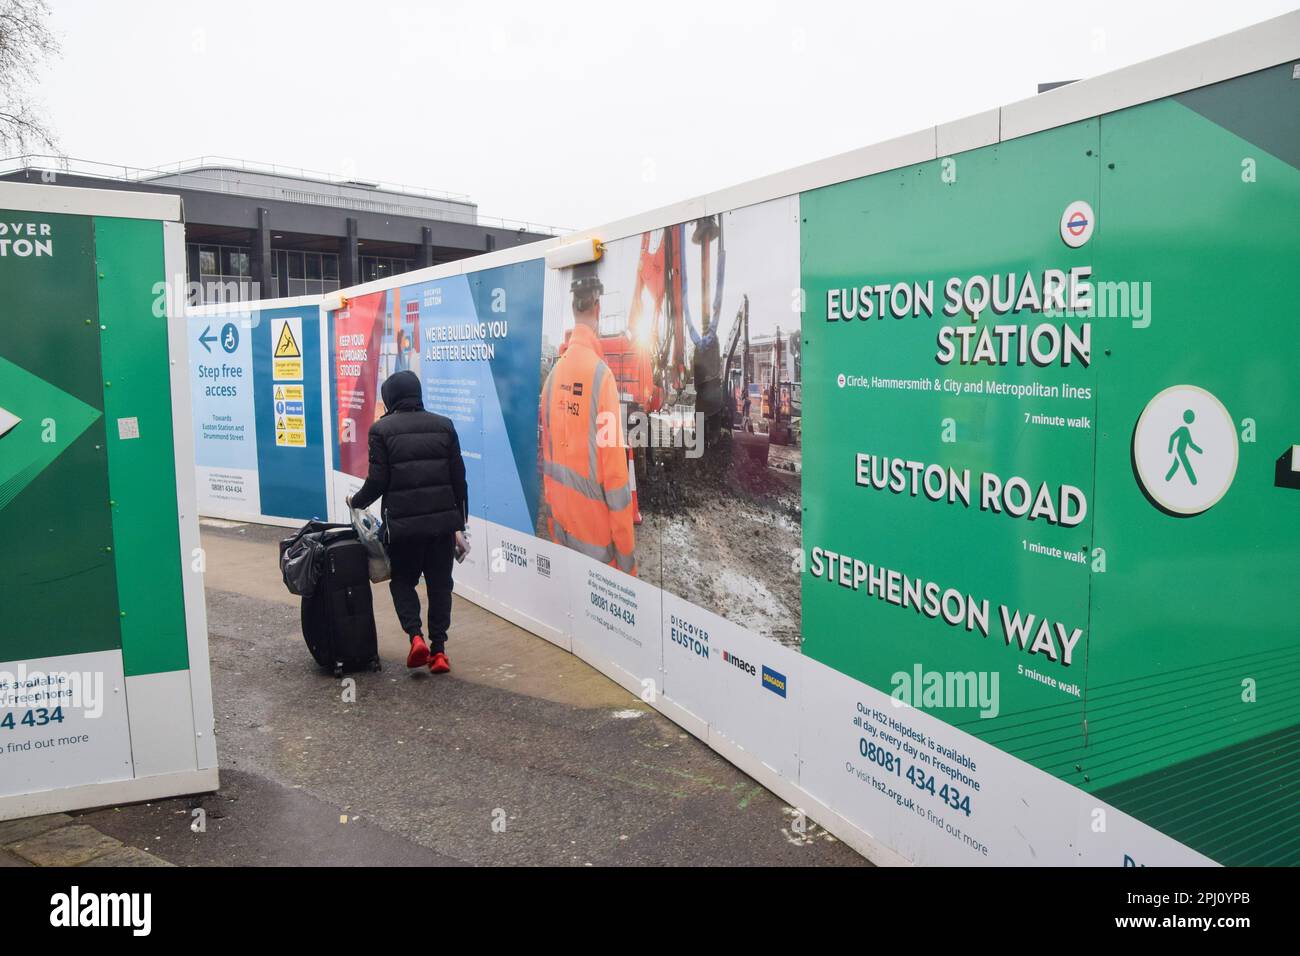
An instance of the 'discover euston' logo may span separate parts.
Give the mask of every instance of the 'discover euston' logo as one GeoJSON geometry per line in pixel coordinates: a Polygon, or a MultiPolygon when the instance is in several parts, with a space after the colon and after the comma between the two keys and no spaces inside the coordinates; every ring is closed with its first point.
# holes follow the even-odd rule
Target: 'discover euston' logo
{"type": "Polygon", "coordinates": [[[0,257],[29,258],[52,257],[54,253],[54,242],[50,223],[39,222],[0,222],[0,257]]]}
{"type": "Polygon", "coordinates": [[[671,641],[692,652],[698,657],[706,660],[710,659],[709,633],[703,629],[688,621],[673,614],[670,618],[669,636],[671,641]]]}

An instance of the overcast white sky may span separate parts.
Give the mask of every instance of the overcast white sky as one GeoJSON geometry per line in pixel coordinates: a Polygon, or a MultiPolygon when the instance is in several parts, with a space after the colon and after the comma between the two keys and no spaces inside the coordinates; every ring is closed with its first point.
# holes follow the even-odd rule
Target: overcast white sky
{"type": "Polygon", "coordinates": [[[51,0],[64,55],[47,65],[40,93],[68,156],[148,167],[201,155],[231,156],[470,194],[484,214],[572,227],[590,226],[1033,95],[1038,81],[1088,77],[1295,10],[1296,0],[1063,2],[736,2],[660,0],[656,2],[364,2],[51,0]]]}

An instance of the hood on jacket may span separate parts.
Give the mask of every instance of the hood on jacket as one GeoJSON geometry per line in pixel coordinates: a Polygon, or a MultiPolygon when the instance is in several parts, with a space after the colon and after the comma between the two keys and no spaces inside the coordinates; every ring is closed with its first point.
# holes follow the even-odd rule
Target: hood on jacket
{"type": "Polygon", "coordinates": [[[396,373],[386,379],[381,388],[381,396],[386,409],[386,414],[399,411],[423,410],[421,394],[422,390],[419,378],[413,371],[405,370],[396,373]]]}

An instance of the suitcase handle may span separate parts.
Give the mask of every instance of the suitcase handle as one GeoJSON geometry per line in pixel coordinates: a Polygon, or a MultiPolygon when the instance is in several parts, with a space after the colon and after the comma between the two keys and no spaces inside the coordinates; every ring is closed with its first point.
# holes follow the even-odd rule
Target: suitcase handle
{"type": "Polygon", "coordinates": [[[351,524],[330,523],[312,519],[300,528],[292,535],[283,540],[288,543],[296,542],[306,534],[330,531],[347,528],[351,528],[351,524]]]}

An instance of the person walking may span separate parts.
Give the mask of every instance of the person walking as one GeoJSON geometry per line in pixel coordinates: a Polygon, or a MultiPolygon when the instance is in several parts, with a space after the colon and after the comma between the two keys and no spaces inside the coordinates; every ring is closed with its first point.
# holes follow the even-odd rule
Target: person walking
{"type": "Polygon", "coordinates": [[[593,265],[576,266],[570,287],[575,324],[568,342],[544,383],[541,405],[541,434],[544,496],[548,513],[548,530],[553,541],[635,576],[635,506],[630,481],[628,451],[622,436],[622,412],[615,376],[604,361],[599,336],[601,282],[593,265]]]}
{"type": "Polygon", "coordinates": [[[465,531],[468,514],[466,471],[457,434],[451,419],[423,410],[421,381],[414,372],[406,370],[388,377],[380,391],[387,412],[369,428],[369,476],[348,502],[350,507],[364,509],[382,496],[382,534],[391,566],[390,590],[397,616],[411,643],[406,666],[413,669],[428,666],[432,673],[448,673],[451,668],[445,649],[451,615],[453,579],[452,562],[470,551],[465,531]],[[417,585],[422,574],[425,580],[428,602],[427,642],[421,619],[417,585]]]}
{"type": "Polygon", "coordinates": [[[1196,445],[1192,437],[1189,426],[1195,421],[1195,415],[1192,409],[1186,409],[1183,416],[1184,425],[1180,426],[1170,435],[1168,451],[1173,457],[1170,469],[1165,477],[1166,482],[1171,481],[1181,465],[1191,485],[1195,486],[1198,480],[1192,465],[1188,451],[1203,455],[1203,449],[1196,445]]]}

